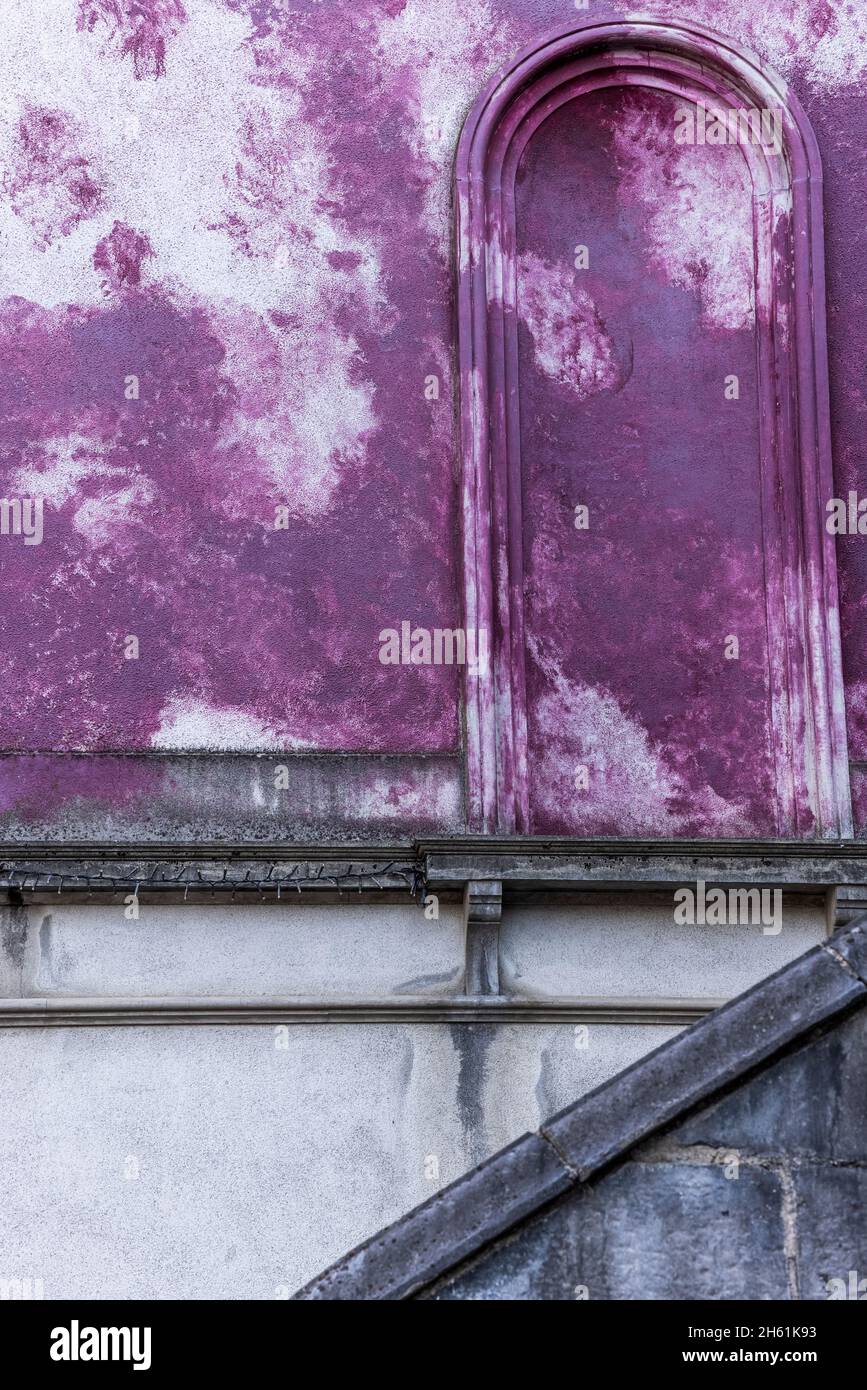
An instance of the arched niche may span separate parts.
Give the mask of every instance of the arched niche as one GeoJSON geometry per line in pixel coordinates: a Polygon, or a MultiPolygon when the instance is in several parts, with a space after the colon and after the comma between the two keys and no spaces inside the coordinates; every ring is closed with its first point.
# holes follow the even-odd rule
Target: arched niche
{"type": "MultiPolygon", "coordinates": [[[[603,93],[680,104],[727,120],[732,110],[779,112],[778,138],[736,142],[748,184],[753,314],[750,349],[755,441],[754,516],[760,539],[757,580],[761,587],[761,712],[746,710],[742,720],[767,730],[767,766],[752,799],[761,806],[753,833],[763,838],[830,838],[851,834],[833,539],[824,530],[825,502],[832,495],[826,351],[821,176],[817,146],[805,115],[780,78],[734,44],[700,26],[621,21],[571,28],[520,54],[483,92],[464,124],[456,159],[456,212],[466,628],[490,633],[492,656],[488,668],[465,672],[469,827],[484,833],[586,833],[586,820],[553,824],[534,805],[534,777],[542,755],[533,743],[533,709],[528,684],[529,643],[526,522],[534,497],[528,486],[528,456],[536,445],[522,425],[522,371],[527,371],[522,322],[517,180],[534,145],[571,112],[579,138],[582,112],[603,93]]],[[[587,833],[617,834],[649,829],[629,816],[627,784],[622,825],[615,813],[587,833]]],[[[740,838],[745,832],[711,816],[701,833],[740,838]]],[[[594,694],[597,721],[606,716],[604,680],[594,694]]],[[[679,820],[665,811],[657,825],[689,824],[688,805],[679,820]]],[[[671,780],[660,788],[660,804],[673,801],[671,780]]],[[[580,209],[583,193],[579,179],[568,196],[580,209]]],[[[682,801],[689,803],[689,778],[677,784],[682,801]]],[[[714,461],[694,457],[695,477],[714,461]]],[[[727,363],[719,360],[720,392],[727,363]]]]}

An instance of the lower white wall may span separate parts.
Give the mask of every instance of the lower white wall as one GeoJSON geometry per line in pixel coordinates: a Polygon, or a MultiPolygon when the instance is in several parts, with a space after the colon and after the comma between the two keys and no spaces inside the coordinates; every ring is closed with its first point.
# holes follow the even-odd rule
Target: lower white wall
{"type": "MultiPolygon", "coordinates": [[[[141,902],[136,919],[127,919],[123,903],[104,906],[39,904],[21,910],[13,931],[5,908],[7,948],[0,950],[0,997],[237,995],[250,997],[276,995],[309,998],[364,998],[408,995],[444,997],[461,991],[464,968],[462,908],[442,901],[436,921],[427,919],[419,905],[320,905],[290,902],[282,905],[166,905],[141,902]]],[[[505,992],[524,997],[605,996],[716,998],[733,996],[823,939],[826,928],[823,900],[786,895],[782,902],[782,931],[767,935],[760,926],[678,926],[674,920],[672,895],[621,893],[556,905],[505,908],[500,935],[501,985],[505,992]]]]}
{"type": "Polygon", "coordinates": [[[46,1298],[271,1298],[295,1289],[338,1256],[584,1091],[600,1083],[675,1031],[650,1027],[590,1026],[586,1047],[576,1050],[574,1028],[527,1025],[346,1025],[289,1027],[284,1034],[271,1026],[9,1029],[0,1031],[0,1279],[42,1279],[46,1298]]]}
{"type": "MultiPolygon", "coordinates": [[[[664,1024],[384,1023],[0,1027],[0,1279],[41,1280],[45,1298],[276,1298],[293,1291],[322,1267],[485,1157],[676,1033],[664,1024]]],[[[461,910],[443,903],[439,922],[428,922],[418,906],[142,906],[139,921],[126,921],[122,907],[60,905],[35,906],[3,926],[0,989],[7,997],[136,994],[338,997],[446,994],[459,991],[463,966],[461,910]]],[[[720,997],[737,991],[822,938],[825,926],[821,903],[801,902],[780,937],[711,928],[677,932],[658,901],[633,899],[605,904],[512,909],[504,915],[501,959],[507,988],[533,996],[649,994],[720,997]]]]}
{"type": "Polygon", "coordinates": [[[780,899],[779,929],[766,932],[760,924],[678,925],[674,920],[673,895],[624,893],[566,906],[538,905],[505,910],[500,937],[501,986],[506,992],[536,997],[624,995],[634,997],[731,998],[817,944],[827,934],[824,900],[787,894],[780,899]]]}
{"type": "Polygon", "coordinates": [[[443,903],[437,921],[428,921],[415,903],[381,907],[374,905],[317,906],[289,901],[282,905],[187,905],[137,904],[138,918],[128,919],[122,902],[108,906],[36,905],[26,909],[26,931],[14,963],[8,951],[0,988],[6,996],[121,995],[218,995],[320,997],[359,997],[453,993],[461,988],[463,969],[463,928],[461,907],[443,903]]]}

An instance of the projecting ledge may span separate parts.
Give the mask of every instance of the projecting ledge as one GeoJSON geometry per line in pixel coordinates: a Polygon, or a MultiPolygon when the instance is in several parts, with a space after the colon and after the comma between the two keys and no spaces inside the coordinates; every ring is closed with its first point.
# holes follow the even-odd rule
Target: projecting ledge
{"type": "Polygon", "coordinates": [[[500,996],[431,998],[405,996],[398,999],[333,999],[215,997],[104,997],[0,998],[0,1029],[13,1027],[176,1026],[227,1024],[439,1024],[493,1022],[500,1024],[635,1024],[688,1025],[726,1002],[721,999],[695,999],[600,997],[557,999],[517,999],[500,996]]]}

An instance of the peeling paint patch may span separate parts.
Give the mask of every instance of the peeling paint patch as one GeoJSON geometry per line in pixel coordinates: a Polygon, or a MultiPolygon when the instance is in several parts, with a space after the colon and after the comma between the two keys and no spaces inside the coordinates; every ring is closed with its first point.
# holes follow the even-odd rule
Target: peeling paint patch
{"type": "Polygon", "coordinates": [[[485,78],[510,56],[518,45],[513,24],[487,0],[408,0],[394,5],[379,23],[377,34],[377,60],[382,66],[384,79],[401,97],[418,178],[424,178],[428,229],[445,248],[449,227],[449,174],[461,125],[485,78]]]}
{"type": "Polygon", "coordinates": [[[97,477],[111,476],[116,472],[107,460],[105,447],[91,436],[72,430],[69,434],[50,437],[39,443],[34,441],[30,454],[37,456],[10,479],[9,487],[13,494],[25,496],[43,496],[47,505],[58,508],[74,497],[85,482],[97,477]]]}
{"type": "Polygon", "coordinates": [[[614,125],[614,145],[620,177],[620,199],[627,205],[639,204],[645,210],[647,238],[654,263],[665,272],[671,282],[700,296],[705,321],[717,327],[739,331],[753,323],[753,231],[748,169],[741,151],[735,146],[675,146],[672,112],[637,97],[631,106],[618,112],[614,125]]]}
{"type": "Polygon", "coordinates": [[[279,733],[243,709],[218,708],[190,697],[171,699],[160,713],[160,727],[151,740],[151,747],[164,750],[256,751],[305,746],[301,740],[293,740],[279,733]]]}
{"type": "Polygon", "coordinates": [[[678,835],[704,820],[722,834],[750,833],[749,816],[743,807],[728,804],[709,787],[687,786],[637,719],[626,712],[610,692],[565,678],[555,662],[542,657],[537,647],[533,655],[548,677],[548,692],[539,699],[534,710],[534,796],[538,814],[592,833],[678,835]],[[576,769],[587,769],[586,783],[576,781],[576,769]]]}
{"type": "Polygon", "coordinates": [[[225,347],[223,374],[232,389],[233,408],[224,425],[218,447],[228,466],[246,475],[248,488],[258,474],[273,496],[271,508],[263,507],[260,515],[273,525],[273,504],[283,504],[294,516],[313,515],[327,511],[345,470],[363,467],[366,438],[379,424],[374,409],[374,386],[362,377],[363,364],[356,340],[335,330],[326,350],[300,315],[272,313],[270,323],[248,311],[227,307],[212,312],[211,319],[225,347]]]}
{"type": "MultiPolygon", "coordinates": [[[[696,0],[689,8],[689,17],[721,33],[730,35],[764,58],[785,77],[801,77],[815,86],[833,92],[861,82],[867,73],[867,15],[860,0],[779,0],[771,7],[758,0],[696,0]]],[[[629,20],[682,20],[686,12],[680,0],[655,0],[652,11],[646,8],[629,11],[626,16],[629,20]]]]}
{"type": "Polygon", "coordinates": [[[154,252],[149,238],[116,220],[110,233],[99,241],[93,256],[93,265],[101,280],[105,294],[120,292],[127,288],[137,287],[141,284],[143,262],[148,258],[153,258],[154,252]]]}
{"type": "Polygon", "coordinates": [[[79,0],[77,26],[80,31],[103,34],[105,51],[119,51],[122,56],[132,58],[135,79],[162,77],[166,72],[166,47],[176,35],[187,18],[185,7],[181,0],[79,0]]]}
{"type": "Polygon", "coordinates": [[[43,251],[61,237],[67,237],[82,223],[95,216],[103,204],[103,192],[91,154],[85,152],[83,130],[70,114],[58,108],[29,104],[23,108],[3,157],[2,190],[16,216],[30,226],[36,246],[43,251]]]}
{"type": "Polygon", "coordinates": [[[73,519],[73,526],[78,533],[85,537],[91,546],[125,553],[129,544],[140,538],[136,533],[136,528],[141,528],[146,534],[151,528],[154,504],[157,500],[157,491],[152,482],[144,476],[134,476],[126,487],[85,500],[76,510],[73,519]]]}
{"type": "Polygon", "coordinates": [[[548,378],[571,390],[580,398],[616,385],[620,375],[604,322],[590,295],[578,285],[569,270],[548,264],[533,252],[526,252],[518,258],[518,313],[532,336],[536,364],[548,378]]]}

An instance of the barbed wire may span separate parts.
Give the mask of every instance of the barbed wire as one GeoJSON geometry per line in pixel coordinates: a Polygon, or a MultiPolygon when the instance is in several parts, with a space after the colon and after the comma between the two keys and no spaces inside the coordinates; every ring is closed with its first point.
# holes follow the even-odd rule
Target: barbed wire
{"type": "Polygon", "coordinates": [[[352,892],[389,891],[402,888],[415,898],[422,896],[425,876],[420,864],[393,860],[381,863],[366,864],[301,861],[290,864],[276,860],[267,865],[256,861],[255,868],[248,867],[242,877],[236,866],[218,865],[203,867],[191,862],[146,861],[138,872],[115,872],[102,867],[52,866],[31,862],[0,862],[0,889],[15,893],[58,892],[70,891],[89,894],[96,892],[138,894],[143,891],[184,891],[184,899],[192,891],[233,896],[239,893],[274,895],[279,901],[284,892],[352,892]]]}

